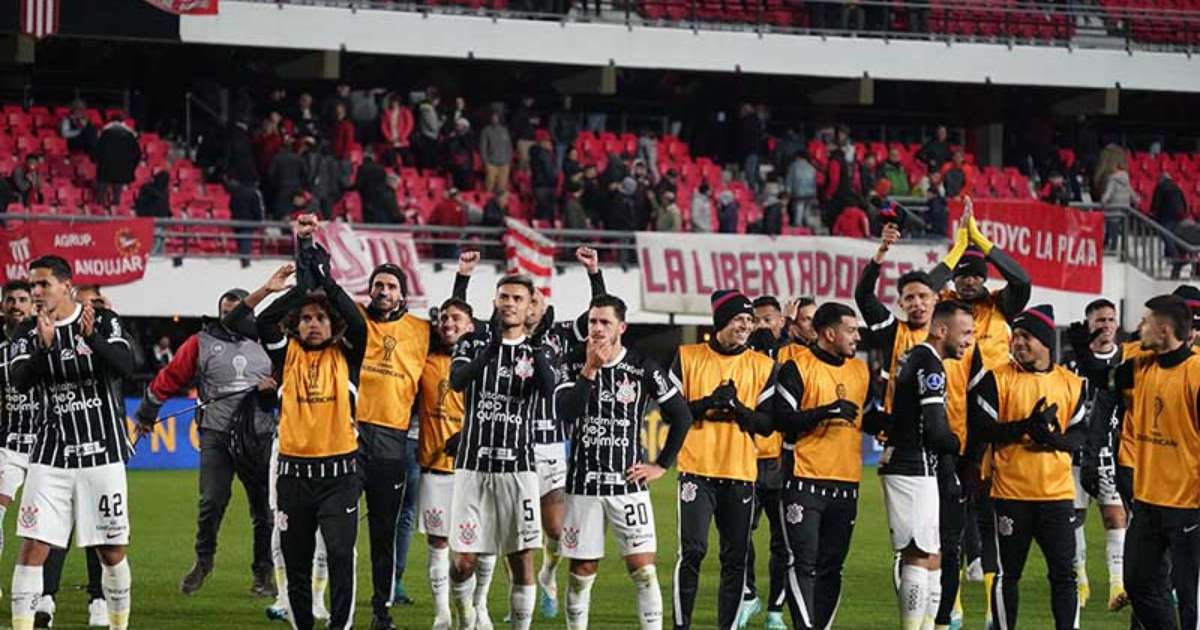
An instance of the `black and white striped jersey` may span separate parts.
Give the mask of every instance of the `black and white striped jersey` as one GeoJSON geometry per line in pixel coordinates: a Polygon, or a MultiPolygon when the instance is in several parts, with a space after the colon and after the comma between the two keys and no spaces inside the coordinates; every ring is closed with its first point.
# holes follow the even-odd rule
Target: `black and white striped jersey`
{"type": "Polygon", "coordinates": [[[57,322],[54,341],[48,349],[42,347],[37,337],[36,320],[31,320],[20,327],[11,342],[9,369],[18,385],[27,383],[36,390],[42,401],[42,417],[30,455],[30,463],[65,468],[86,468],[128,461],[131,451],[121,390],[121,381],[132,370],[132,360],[128,343],[122,336],[121,325],[114,312],[96,308],[92,336],[88,339],[82,334],[80,322],[83,307],[77,306],[75,312],[67,319],[57,322]]]}
{"type": "MultiPolygon", "coordinates": [[[[552,397],[543,396],[540,392],[536,392],[534,401],[530,408],[533,415],[534,443],[539,445],[564,443],[567,438],[563,424],[558,421],[552,397]]],[[[562,374],[557,373],[564,364],[563,359],[576,349],[582,347],[586,341],[586,336],[580,336],[577,321],[566,321],[553,324],[542,339],[542,343],[550,349],[553,354],[553,364],[556,370],[555,382],[562,381],[562,374]]]]}
{"type": "Polygon", "coordinates": [[[36,435],[36,428],[41,416],[42,396],[36,387],[26,388],[18,388],[13,385],[9,363],[11,344],[9,339],[3,339],[0,343],[0,384],[2,388],[3,405],[0,409],[0,434],[2,441],[1,446],[11,451],[27,454],[32,450],[36,435]]]}
{"type": "MultiPolygon", "coordinates": [[[[683,399],[666,372],[654,360],[626,347],[614,362],[598,369],[594,380],[585,391],[587,399],[576,402],[577,409],[564,410],[564,418],[570,415],[569,432],[572,443],[566,486],[567,493],[592,496],[611,496],[646,490],[645,484],[626,482],[626,471],[635,464],[644,461],[644,450],[641,442],[645,415],[652,401],[665,410],[672,398],[682,404],[683,399]]],[[[579,376],[587,357],[581,348],[569,355],[562,369],[563,377],[556,389],[556,398],[586,380],[579,376]]],[[[672,417],[673,421],[690,421],[672,417]]]]}
{"type": "Polygon", "coordinates": [[[532,414],[529,408],[539,387],[550,393],[553,387],[553,375],[544,355],[540,361],[536,356],[537,350],[527,337],[503,341],[493,347],[490,336],[498,333],[489,330],[460,341],[455,350],[451,366],[451,387],[464,393],[464,417],[461,442],[455,461],[456,468],[481,472],[525,472],[534,470],[532,414]]]}
{"type": "Polygon", "coordinates": [[[942,358],[934,347],[927,343],[920,343],[898,359],[892,412],[893,422],[887,433],[884,451],[880,458],[879,475],[936,476],[939,454],[957,454],[960,444],[949,427],[946,415],[946,376],[942,358]]]}

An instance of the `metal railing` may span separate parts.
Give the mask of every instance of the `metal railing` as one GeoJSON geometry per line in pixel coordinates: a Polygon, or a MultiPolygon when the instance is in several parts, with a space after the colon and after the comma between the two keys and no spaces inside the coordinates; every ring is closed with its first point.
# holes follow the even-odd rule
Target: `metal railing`
{"type": "Polygon", "coordinates": [[[713,30],[743,30],[900,39],[932,39],[940,41],[990,41],[998,43],[1028,43],[1056,46],[1169,49],[1187,51],[1200,47],[1200,11],[1076,3],[1059,4],[1042,0],[1003,3],[970,0],[820,0],[527,0],[242,0],[275,4],[318,5],[352,10],[369,9],[566,21],[610,22],[627,26],[648,25],[713,30]]]}

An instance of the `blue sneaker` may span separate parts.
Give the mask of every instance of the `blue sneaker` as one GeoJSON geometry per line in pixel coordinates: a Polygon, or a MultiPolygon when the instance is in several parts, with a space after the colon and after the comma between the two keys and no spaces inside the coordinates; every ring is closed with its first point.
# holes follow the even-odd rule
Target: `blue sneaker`
{"type": "Polygon", "coordinates": [[[543,618],[552,619],[556,617],[558,612],[558,604],[557,599],[552,597],[543,589],[539,589],[539,605],[543,618]]]}
{"type": "Polygon", "coordinates": [[[763,610],[763,606],[760,599],[756,597],[754,599],[748,600],[743,600],[739,608],[736,620],[736,628],[741,629],[746,628],[753,617],[763,610]]]}
{"type": "Polygon", "coordinates": [[[395,584],[392,596],[392,601],[394,605],[412,606],[415,602],[408,596],[404,587],[401,582],[397,581],[395,584]]]}
{"type": "Polygon", "coordinates": [[[765,630],[787,630],[787,627],[784,621],[782,612],[768,612],[765,625],[765,630]]]}
{"type": "Polygon", "coordinates": [[[278,604],[274,604],[265,608],[265,613],[269,621],[284,621],[288,620],[288,612],[286,608],[278,604]]]}

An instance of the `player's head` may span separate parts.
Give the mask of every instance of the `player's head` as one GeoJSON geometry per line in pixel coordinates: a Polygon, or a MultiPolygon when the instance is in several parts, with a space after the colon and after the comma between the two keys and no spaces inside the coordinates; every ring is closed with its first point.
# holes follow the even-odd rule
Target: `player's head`
{"type": "Polygon", "coordinates": [[[9,281],[4,285],[2,294],[4,317],[7,324],[14,324],[29,317],[32,312],[33,307],[31,293],[31,286],[28,282],[20,280],[9,281]]]}
{"type": "Polygon", "coordinates": [[[1141,349],[1158,353],[1168,352],[1176,348],[1181,342],[1186,343],[1191,336],[1192,322],[1191,312],[1185,300],[1177,295],[1163,295],[1152,298],[1145,303],[1145,310],[1139,328],[1139,336],[1141,349]]]}
{"type": "Polygon", "coordinates": [[[1194,286],[1185,284],[1178,287],[1171,294],[1182,298],[1189,307],[1192,317],[1191,335],[1188,341],[1189,345],[1196,345],[1200,336],[1200,290],[1194,286]]]}
{"type": "Polygon", "coordinates": [[[75,296],[75,301],[81,304],[90,304],[96,308],[104,308],[106,304],[99,285],[96,284],[76,285],[74,294],[75,296]]]}
{"type": "Polygon", "coordinates": [[[899,303],[900,307],[905,313],[907,322],[914,326],[922,326],[929,322],[937,300],[936,290],[928,273],[919,270],[915,270],[904,274],[898,279],[899,303]]]}
{"type": "Polygon", "coordinates": [[[1046,370],[1051,363],[1055,345],[1056,328],[1053,307],[1047,303],[1028,308],[1012,320],[1012,336],[1010,344],[1010,350],[1015,360],[1026,370],[1046,370]]]}
{"type": "Polygon", "coordinates": [[[526,321],[527,328],[532,331],[538,326],[547,311],[548,303],[541,291],[533,290],[530,305],[526,321]]]}
{"type": "Polygon", "coordinates": [[[238,305],[242,303],[249,294],[246,290],[239,288],[233,288],[222,294],[218,303],[218,317],[222,319],[234,310],[238,305]]]}
{"type": "Polygon", "coordinates": [[[310,349],[325,346],[333,340],[336,332],[340,332],[345,326],[337,315],[330,300],[323,290],[318,289],[308,293],[298,307],[292,310],[285,322],[285,326],[303,346],[310,349]]]}
{"type": "Polygon", "coordinates": [[[746,345],[754,328],[754,317],[752,304],[748,298],[739,292],[731,290],[717,290],[711,296],[711,302],[713,314],[713,322],[716,338],[719,344],[726,348],[736,348],[746,345]]]}
{"type": "Polygon", "coordinates": [[[588,329],[589,339],[599,342],[608,342],[615,341],[619,343],[627,329],[626,316],[627,307],[623,300],[615,296],[609,295],[601,295],[591,299],[588,318],[588,329]]]}
{"type": "Polygon", "coordinates": [[[988,269],[986,258],[982,251],[973,246],[967,248],[953,270],[953,280],[956,292],[961,299],[969,302],[986,297],[988,293],[985,285],[988,269]]]}
{"type": "Polygon", "coordinates": [[[47,255],[34,260],[29,264],[31,296],[35,308],[39,311],[52,312],[72,302],[72,272],[70,264],[62,257],[51,255],[47,255]]]}
{"type": "Polygon", "coordinates": [[[370,309],[377,314],[388,314],[401,308],[405,305],[407,292],[407,283],[404,271],[392,263],[385,263],[378,266],[373,270],[369,280],[370,309]]]}
{"type": "Polygon", "coordinates": [[[789,325],[789,336],[794,339],[804,344],[811,344],[816,342],[816,333],[813,327],[813,318],[817,308],[814,297],[800,297],[798,301],[796,313],[789,325]]]}
{"type": "Polygon", "coordinates": [[[766,295],[756,298],[752,303],[755,326],[757,330],[768,330],[774,339],[778,339],[782,333],[785,323],[780,302],[773,296],[766,295]]]}
{"type": "Polygon", "coordinates": [[[956,300],[945,300],[937,303],[934,307],[928,336],[944,359],[961,359],[974,340],[974,319],[971,309],[965,304],[956,300]]]}
{"type": "Polygon", "coordinates": [[[438,313],[437,322],[437,333],[442,343],[447,347],[451,347],[459,341],[463,336],[474,332],[473,308],[466,302],[456,298],[451,298],[442,303],[438,313]]]}
{"type": "Polygon", "coordinates": [[[528,276],[513,274],[504,276],[498,281],[494,306],[502,327],[506,329],[527,324],[535,290],[532,280],[528,276]]]}
{"type": "Polygon", "coordinates": [[[1089,303],[1084,310],[1089,332],[1100,331],[1095,341],[1105,347],[1109,346],[1114,343],[1117,329],[1117,312],[1115,304],[1106,298],[1099,298],[1089,303]]]}
{"type": "Polygon", "coordinates": [[[855,355],[860,337],[857,319],[854,311],[849,307],[840,303],[828,302],[817,308],[813,318],[813,325],[817,338],[817,343],[821,349],[834,355],[849,358],[855,355]]]}

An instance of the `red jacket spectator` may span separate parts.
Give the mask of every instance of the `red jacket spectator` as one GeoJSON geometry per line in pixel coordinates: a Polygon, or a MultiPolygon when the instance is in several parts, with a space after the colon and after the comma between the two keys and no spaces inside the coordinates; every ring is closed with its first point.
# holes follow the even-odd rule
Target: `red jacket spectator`
{"type": "Polygon", "coordinates": [[[349,119],[343,119],[336,123],[332,140],[332,148],[335,158],[339,160],[348,160],[350,157],[350,151],[354,143],[354,125],[349,119]]]}
{"type": "Polygon", "coordinates": [[[943,165],[940,171],[942,175],[947,197],[954,198],[972,194],[978,172],[975,166],[965,161],[965,157],[962,151],[955,153],[953,160],[943,165]]]}
{"type": "Polygon", "coordinates": [[[279,151],[283,143],[283,138],[276,130],[260,132],[252,141],[252,148],[255,154],[257,167],[259,172],[260,178],[266,178],[269,173],[271,163],[275,156],[279,151]]]}
{"type": "Polygon", "coordinates": [[[410,143],[409,139],[414,128],[414,118],[411,110],[395,100],[380,116],[380,123],[382,135],[389,147],[394,148],[407,148],[410,143]]]}
{"type": "Polygon", "coordinates": [[[832,235],[859,238],[870,238],[868,215],[861,209],[855,206],[846,206],[838,216],[832,228],[832,235]]]}
{"type": "Polygon", "coordinates": [[[462,227],[466,225],[465,216],[462,204],[458,200],[458,195],[452,192],[448,197],[436,205],[429,219],[429,224],[432,225],[452,227],[462,227]]]}

